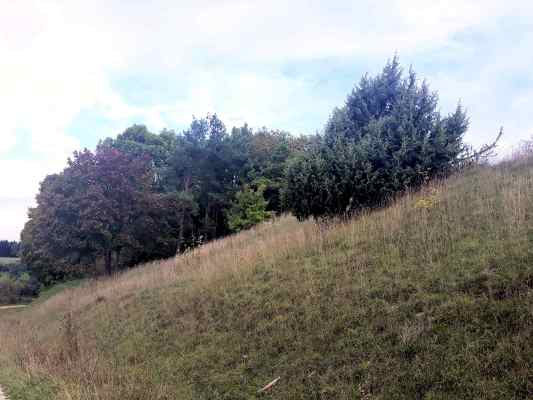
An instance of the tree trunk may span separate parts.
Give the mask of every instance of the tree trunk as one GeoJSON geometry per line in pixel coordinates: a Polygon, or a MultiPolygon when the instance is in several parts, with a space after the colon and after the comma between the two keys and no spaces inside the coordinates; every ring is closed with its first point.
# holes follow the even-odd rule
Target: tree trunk
{"type": "Polygon", "coordinates": [[[115,269],[120,269],[120,260],[121,248],[118,248],[115,254],[115,269]]]}
{"type": "Polygon", "coordinates": [[[209,240],[211,236],[210,234],[209,221],[209,193],[207,197],[207,202],[205,211],[204,224],[204,229],[205,235],[204,240],[209,240]]]}
{"type": "Polygon", "coordinates": [[[182,204],[181,210],[179,231],[177,249],[177,253],[178,255],[181,251],[183,246],[184,238],[184,231],[185,215],[185,211],[183,206],[182,204]]]}
{"type": "MultiPolygon", "coordinates": [[[[184,244],[185,236],[184,232],[185,228],[185,211],[186,213],[185,207],[183,203],[186,200],[182,200],[180,206],[179,228],[178,237],[178,241],[176,250],[176,254],[181,253],[184,244]]],[[[186,176],[184,180],[184,191],[187,195],[189,192],[189,188],[191,181],[191,176],[186,176]]]]}
{"type": "Polygon", "coordinates": [[[112,251],[110,250],[106,250],[104,257],[105,259],[105,268],[107,275],[111,275],[112,273],[112,251]]]}

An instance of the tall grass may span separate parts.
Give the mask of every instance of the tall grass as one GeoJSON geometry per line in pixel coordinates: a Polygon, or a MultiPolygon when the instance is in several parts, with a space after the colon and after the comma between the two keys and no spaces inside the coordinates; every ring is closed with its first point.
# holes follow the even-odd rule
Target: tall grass
{"type": "Polygon", "coordinates": [[[325,227],[284,217],[240,234],[210,243],[174,259],[150,263],[109,279],[89,281],[77,288],[69,289],[26,311],[4,316],[0,322],[1,363],[27,382],[38,377],[54,384],[59,399],[247,399],[267,396],[280,399],[369,399],[528,398],[533,395],[533,353],[531,311],[533,304],[533,220],[533,161],[523,154],[515,160],[470,171],[446,181],[433,183],[418,193],[404,195],[388,208],[363,214],[354,219],[325,227]],[[257,391],[279,376],[279,380],[267,393],[257,391]]]}

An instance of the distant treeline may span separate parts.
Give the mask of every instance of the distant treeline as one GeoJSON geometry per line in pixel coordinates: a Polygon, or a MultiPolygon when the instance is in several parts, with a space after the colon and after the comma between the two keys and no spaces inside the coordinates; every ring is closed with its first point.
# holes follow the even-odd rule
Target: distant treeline
{"type": "Polygon", "coordinates": [[[20,243],[15,241],[0,240],[0,257],[18,257],[19,250],[20,246],[20,243]]]}
{"type": "Polygon", "coordinates": [[[94,152],[86,149],[75,153],[61,173],[48,176],[41,184],[36,207],[30,210],[30,218],[22,234],[22,258],[44,284],[73,276],[113,272],[149,260],[171,256],[202,243],[252,226],[276,214],[291,212],[301,219],[311,216],[318,218],[350,215],[362,209],[382,205],[397,193],[420,185],[436,176],[444,176],[488,153],[490,146],[477,153],[462,142],[468,126],[468,119],[460,104],[451,115],[442,117],[438,109],[437,95],[410,70],[405,77],[396,56],[376,77],[364,76],[348,97],[344,106],[334,111],[321,136],[294,136],[284,131],[264,129],[254,131],[247,125],[228,130],[216,114],[193,120],[189,128],[181,132],[165,130],[156,135],[142,125],[134,125],[118,136],[101,141],[94,152]]]}

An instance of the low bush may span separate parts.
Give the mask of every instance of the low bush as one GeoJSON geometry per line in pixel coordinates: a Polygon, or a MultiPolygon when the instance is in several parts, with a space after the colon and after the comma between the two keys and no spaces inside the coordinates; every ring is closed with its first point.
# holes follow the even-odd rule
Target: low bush
{"type": "Polygon", "coordinates": [[[4,265],[0,265],[0,305],[20,303],[28,301],[39,293],[40,285],[38,281],[31,276],[27,267],[17,262],[4,265]]]}

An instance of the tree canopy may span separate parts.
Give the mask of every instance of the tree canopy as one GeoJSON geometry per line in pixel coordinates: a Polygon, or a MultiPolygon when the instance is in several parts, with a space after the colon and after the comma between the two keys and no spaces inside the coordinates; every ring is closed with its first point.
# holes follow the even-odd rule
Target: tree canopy
{"type": "Polygon", "coordinates": [[[115,138],[108,138],[100,142],[94,153],[86,149],[75,153],[61,173],[48,176],[42,183],[37,199],[37,206],[29,211],[29,219],[22,234],[22,257],[42,282],[48,283],[70,277],[113,272],[152,259],[168,257],[204,242],[249,227],[283,211],[281,199],[284,188],[284,171],[289,158],[300,149],[305,138],[295,138],[285,132],[262,129],[255,132],[246,125],[228,131],[217,115],[209,115],[205,118],[193,120],[189,128],[180,133],[167,130],[155,135],[142,125],[133,125],[115,138]]]}
{"type": "Polygon", "coordinates": [[[443,117],[438,110],[438,97],[425,81],[420,82],[412,68],[405,75],[395,56],[376,77],[364,76],[348,97],[343,107],[335,109],[325,128],[325,133],[319,146],[295,159],[288,168],[286,200],[291,211],[300,218],[350,214],[364,208],[379,206],[398,193],[408,188],[415,188],[432,178],[449,174],[459,162],[466,148],[463,142],[463,137],[468,127],[468,118],[460,103],[452,114],[443,117]]]}
{"type": "Polygon", "coordinates": [[[106,145],[100,145],[94,154],[87,150],[75,152],[64,171],[60,174],[48,176],[42,184],[37,200],[37,207],[30,211],[30,219],[22,234],[22,258],[31,265],[35,271],[44,281],[62,278],[66,275],[79,275],[85,273],[88,267],[101,258],[106,272],[111,273],[113,267],[121,265],[128,260],[137,261],[143,253],[149,234],[161,229],[157,213],[162,204],[150,188],[152,181],[149,160],[144,157],[134,157],[106,145]]]}

